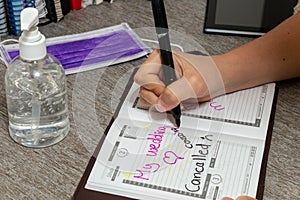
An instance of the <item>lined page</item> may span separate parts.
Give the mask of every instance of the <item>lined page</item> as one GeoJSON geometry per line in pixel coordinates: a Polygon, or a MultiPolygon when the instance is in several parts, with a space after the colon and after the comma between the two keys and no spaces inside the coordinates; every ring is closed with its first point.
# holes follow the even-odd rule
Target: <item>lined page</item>
{"type": "MultiPolygon", "coordinates": [[[[182,111],[182,116],[195,119],[214,121],[219,121],[227,123],[232,124],[240,125],[248,127],[261,127],[261,123],[268,123],[268,116],[270,115],[271,107],[273,99],[275,84],[267,84],[261,86],[252,88],[221,96],[213,99],[208,102],[197,104],[183,104],[184,109],[182,111]],[[263,120],[262,117],[265,112],[267,118],[263,120]]],[[[137,119],[142,119],[145,112],[138,114],[139,112],[133,110],[143,110],[149,113],[149,109],[140,104],[139,99],[138,93],[136,91],[131,93],[132,97],[126,101],[130,102],[127,108],[124,109],[129,109],[133,108],[130,112],[136,112],[138,117],[137,119]],[[130,103],[132,104],[130,107],[130,103]]],[[[144,120],[152,120],[148,118],[144,120]]],[[[133,118],[135,114],[132,114],[133,118]]]]}
{"type": "Polygon", "coordinates": [[[165,125],[140,123],[133,125],[131,121],[121,120],[117,120],[111,128],[91,173],[86,188],[99,191],[112,193],[140,199],[180,199],[219,199],[223,196],[229,195],[233,197],[244,194],[254,196],[257,188],[259,171],[261,163],[264,142],[259,140],[245,139],[215,133],[198,131],[191,129],[179,129],[165,125]]]}

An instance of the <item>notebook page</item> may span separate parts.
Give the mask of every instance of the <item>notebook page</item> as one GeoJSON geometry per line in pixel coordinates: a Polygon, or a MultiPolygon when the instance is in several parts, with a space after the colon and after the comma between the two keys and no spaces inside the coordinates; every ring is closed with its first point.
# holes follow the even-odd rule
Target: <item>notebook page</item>
{"type": "MultiPolygon", "coordinates": [[[[272,105],[275,89],[275,84],[271,83],[257,87],[225,95],[215,98],[210,101],[199,104],[184,104],[186,110],[182,110],[182,127],[191,127],[203,130],[209,130],[215,132],[222,132],[241,136],[246,135],[246,137],[251,137],[261,139],[265,138],[271,112],[272,105]],[[240,129],[244,132],[242,135],[240,129]]],[[[160,123],[172,125],[172,116],[162,113],[158,113],[152,108],[149,109],[144,107],[139,102],[139,86],[134,83],[124,103],[120,112],[120,116],[126,116],[134,121],[139,120],[146,121],[150,121],[154,123],[160,123]]]]}
{"type": "Polygon", "coordinates": [[[153,123],[137,122],[118,118],[112,126],[98,156],[85,188],[93,190],[111,193],[138,199],[169,199],[219,199],[223,196],[230,196],[235,197],[242,194],[255,196],[263,152],[264,140],[249,139],[217,133],[185,128],[178,129],[172,126],[153,123]]]}

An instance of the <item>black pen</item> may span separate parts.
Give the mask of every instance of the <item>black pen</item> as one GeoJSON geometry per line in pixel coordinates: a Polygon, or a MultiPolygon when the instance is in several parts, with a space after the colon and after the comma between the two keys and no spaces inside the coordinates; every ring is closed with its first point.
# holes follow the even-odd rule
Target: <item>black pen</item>
{"type": "MultiPolygon", "coordinates": [[[[163,71],[164,75],[164,82],[166,86],[167,86],[173,82],[176,81],[176,76],[172,54],[170,42],[169,35],[167,20],[164,4],[163,0],[152,0],[152,7],[154,19],[159,45],[163,71]]],[[[181,113],[180,104],[174,108],[170,111],[174,118],[176,123],[177,127],[179,127],[181,122],[180,120],[181,116],[181,113]]]]}

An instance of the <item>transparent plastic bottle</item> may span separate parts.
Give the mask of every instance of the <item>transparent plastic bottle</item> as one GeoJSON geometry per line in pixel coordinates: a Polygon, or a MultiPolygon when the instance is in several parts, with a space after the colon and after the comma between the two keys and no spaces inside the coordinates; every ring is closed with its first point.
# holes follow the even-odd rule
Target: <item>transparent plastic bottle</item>
{"type": "Polygon", "coordinates": [[[20,56],[17,56],[8,66],[5,77],[7,105],[9,120],[9,133],[13,140],[20,144],[29,147],[44,147],[52,145],[62,140],[67,134],[69,130],[69,123],[66,88],[66,78],[63,67],[57,59],[51,55],[46,53],[45,37],[41,35],[35,25],[37,24],[36,19],[38,15],[35,8],[26,8],[21,12],[21,28],[22,30],[22,13],[25,9],[27,11],[23,15],[28,21],[34,23],[28,23],[23,29],[25,30],[19,40],[20,48],[20,56]]]}

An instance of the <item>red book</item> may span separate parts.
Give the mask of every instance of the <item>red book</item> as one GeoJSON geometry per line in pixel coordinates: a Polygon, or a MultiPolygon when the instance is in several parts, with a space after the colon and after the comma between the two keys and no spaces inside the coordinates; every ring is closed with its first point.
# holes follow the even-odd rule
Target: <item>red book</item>
{"type": "Polygon", "coordinates": [[[70,0],[71,4],[71,10],[78,10],[82,8],[81,5],[81,0],[70,0]]]}

